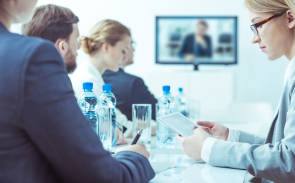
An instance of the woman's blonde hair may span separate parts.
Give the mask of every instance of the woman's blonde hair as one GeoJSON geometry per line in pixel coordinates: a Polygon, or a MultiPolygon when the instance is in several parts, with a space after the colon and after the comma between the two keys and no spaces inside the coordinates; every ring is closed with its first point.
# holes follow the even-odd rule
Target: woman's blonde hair
{"type": "Polygon", "coordinates": [[[283,12],[287,10],[290,10],[295,13],[295,1],[293,0],[245,0],[245,4],[247,8],[253,11],[260,13],[270,13],[275,14],[283,12]]]}
{"type": "Polygon", "coordinates": [[[84,52],[90,55],[92,55],[98,51],[101,47],[103,43],[108,43],[113,46],[119,41],[123,39],[123,37],[127,35],[131,36],[130,30],[125,26],[119,22],[114,20],[107,19],[99,22],[93,27],[89,35],[87,36],[81,37],[80,41],[81,45],[82,48],[84,52]]]}

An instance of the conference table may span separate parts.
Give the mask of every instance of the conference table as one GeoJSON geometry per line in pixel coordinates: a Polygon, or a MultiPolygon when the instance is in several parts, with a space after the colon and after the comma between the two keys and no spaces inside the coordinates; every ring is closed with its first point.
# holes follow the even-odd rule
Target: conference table
{"type": "Polygon", "coordinates": [[[210,165],[203,162],[196,162],[188,158],[182,151],[179,143],[176,143],[174,147],[168,148],[164,147],[160,148],[156,146],[149,148],[151,156],[150,159],[151,164],[156,173],[156,175],[154,179],[149,182],[151,183],[232,183],[243,183],[246,174],[246,170],[242,170],[227,168],[215,167],[210,165]]]}
{"type": "MultiPolygon", "coordinates": [[[[181,146],[176,139],[174,146],[163,146],[159,147],[156,141],[156,137],[153,136],[150,145],[146,145],[150,153],[150,162],[156,174],[155,178],[150,181],[150,183],[242,183],[246,182],[245,177],[249,178],[246,170],[218,167],[212,166],[202,161],[196,162],[187,157],[183,152],[181,146]]],[[[237,129],[252,133],[262,137],[264,137],[270,126],[273,118],[273,111],[272,106],[266,103],[253,103],[247,104],[232,104],[228,106],[219,106],[215,109],[210,108],[210,110],[204,107],[201,115],[202,119],[216,121],[232,129],[237,129]]],[[[213,152],[216,153],[223,153],[221,152],[213,152]]]]}
{"type": "MultiPolygon", "coordinates": [[[[157,146],[156,139],[154,139],[149,148],[151,156],[150,159],[151,164],[157,174],[154,179],[149,182],[152,183],[243,183],[247,172],[246,170],[217,167],[212,166],[203,162],[196,162],[187,157],[183,152],[180,144],[176,141],[175,145],[171,147],[161,147],[157,146]]],[[[273,115],[273,110],[267,105],[261,104],[263,105],[246,105],[246,107],[243,105],[241,110],[243,113],[235,111],[236,107],[235,106],[231,109],[230,118],[226,118],[218,116],[214,117],[219,122],[228,127],[253,133],[262,137],[266,135],[273,115]]],[[[208,113],[211,116],[205,117],[205,119],[212,117],[212,113],[208,113]]],[[[223,153],[221,152],[213,152],[216,153],[223,153]]]]}

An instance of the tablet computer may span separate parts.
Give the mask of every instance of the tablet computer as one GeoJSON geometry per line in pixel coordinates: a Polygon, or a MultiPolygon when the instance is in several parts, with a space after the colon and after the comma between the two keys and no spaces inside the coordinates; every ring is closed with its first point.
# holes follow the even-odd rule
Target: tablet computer
{"type": "Polygon", "coordinates": [[[193,135],[194,131],[197,127],[196,123],[194,122],[190,119],[181,114],[182,113],[176,112],[178,113],[172,113],[167,115],[161,116],[158,119],[157,117],[157,121],[164,124],[172,130],[178,134],[185,137],[193,135]]]}

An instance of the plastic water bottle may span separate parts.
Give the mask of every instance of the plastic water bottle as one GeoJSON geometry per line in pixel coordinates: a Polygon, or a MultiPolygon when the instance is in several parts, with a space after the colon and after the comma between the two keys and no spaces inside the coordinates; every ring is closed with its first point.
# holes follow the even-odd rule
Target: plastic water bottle
{"type": "MultiPolygon", "coordinates": [[[[165,115],[175,112],[175,104],[174,99],[170,92],[170,86],[166,85],[162,87],[163,91],[163,96],[159,98],[158,103],[158,112],[157,114],[159,117],[165,115]]],[[[158,123],[157,139],[159,143],[163,145],[164,144],[172,145],[174,142],[175,133],[171,130],[165,125],[161,123],[158,123]]]]}
{"type": "Polygon", "coordinates": [[[83,85],[83,92],[79,98],[78,101],[81,109],[83,113],[88,120],[90,125],[95,132],[97,135],[98,133],[98,120],[96,112],[97,101],[97,97],[96,96],[93,92],[93,83],[91,82],[84,82],[83,85]]]}
{"type": "Polygon", "coordinates": [[[178,94],[175,98],[177,111],[181,113],[185,116],[188,117],[189,115],[187,103],[187,101],[183,92],[183,88],[179,87],[181,88],[178,88],[178,94]]]}
{"type": "Polygon", "coordinates": [[[111,84],[104,84],[102,88],[103,89],[103,93],[99,96],[99,105],[109,107],[111,112],[112,130],[111,128],[112,134],[112,145],[115,146],[116,146],[117,142],[117,138],[116,129],[117,125],[116,118],[116,112],[115,108],[116,104],[116,99],[113,93],[111,92],[112,86],[111,84]]]}
{"type": "Polygon", "coordinates": [[[98,117],[98,131],[99,137],[105,149],[111,151],[112,149],[112,128],[113,130],[112,123],[112,118],[111,116],[112,112],[112,108],[109,107],[108,104],[104,105],[99,104],[97,109],[98,117]]]}

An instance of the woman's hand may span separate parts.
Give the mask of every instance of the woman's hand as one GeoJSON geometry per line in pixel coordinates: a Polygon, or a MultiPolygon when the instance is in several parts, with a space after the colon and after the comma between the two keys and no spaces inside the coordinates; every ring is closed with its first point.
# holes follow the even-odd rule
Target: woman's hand
{"type": "Polygon", "coordinates": [[[203,130],[199,128],[198,128],[194,131],[194,135],[187,137],[183,137],[177,136],[177,137],[181,144],[184,152],[185,153],[191,158],[196,161],[202,160],[201,159],[201,154],[204,141],[210,136],[203,130]]]}
{"type": "Polygon", "coordinates": [[[216,122],[202,121],[198,121],[197,123],[200,127],[211,135],[215,138],[223,140],[227,141],[226,140],[228,139],[229,129],[226,127],[216,122]]]}

